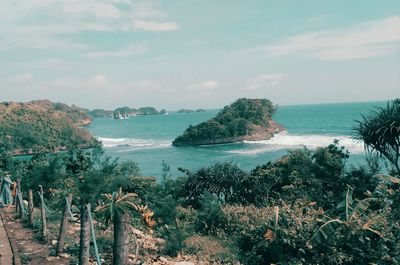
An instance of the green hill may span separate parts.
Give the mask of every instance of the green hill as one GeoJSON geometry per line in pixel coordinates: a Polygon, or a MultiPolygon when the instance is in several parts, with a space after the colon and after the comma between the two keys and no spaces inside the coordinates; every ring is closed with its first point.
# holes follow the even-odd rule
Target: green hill
{"type": "Polygon", "coordinates": [[[74,105],[70,106],[66,104],[58,102],[54,103],[48,100],[38,100],[29,102],[31,104],[40,106],[45,109],[49,111],[57,111],[64,112],[72,121],[76,126],[81,126],[89,124],[93,121],[90,115],[88,115],[89,110],[87,109],[81,108],[74,105]]]}
{"type": "Polygon", "coordinates": [[[77,127],[91,122],[91,120],[84,110],[74,106],[70,107],[61,103],[53,103],[47,100],[42,100],[26,103],[8,102],[0,103],[0,149],[16,154],[31,154],[39,152],[50,152],[66,150],[74,146],[85,148],[92,147],[98,144],[97,140],[93,138],[91,134],[85,130],[77,127]]]}
{"type": "Polygon", "coordinates": [[[219,112],[216,117],[195,126],[190,126],[182,135],[177,137],[173,142],[173,146],[194,145],[201,145],[220,144],[238,142],[246,140],[253,141],[270,139],[276,133],[284,130],[283,127],[272,120],[272,116],[276,111],[276,106],[270,101],[266,99],[251,99],[241,98],[236,101],[219,112]]]}

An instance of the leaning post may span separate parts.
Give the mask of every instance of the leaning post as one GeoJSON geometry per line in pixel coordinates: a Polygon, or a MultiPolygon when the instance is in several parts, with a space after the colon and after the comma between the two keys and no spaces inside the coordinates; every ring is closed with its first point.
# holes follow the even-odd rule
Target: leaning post
{"type": "Polygon", "coordinates": [[[19,177],[16,182],[17,183],[16,187],[15,198],[14,196],[15,200],[16,208],[15,206],[16,213],[20,212],[20,203],[22,202],[19,202],[19,198],[18,193],[22,192],[21,191],[20,187],[21,183],[21,179],[19,177]]]}
{"type": "Polygon", "coordinates": [[[41,212],[42,230],[42,239],[45,240],[46,240],[47,234],[47,228],[46,215],[46,211],[44,203],[43,193],[43,189],[42,185],[39,185],[41,197],[41,212]]]}
{"type": "Polygon", "coordinates": [[[59,255],[63,253],[63,251],[67,230],[68,230],[70,213],[71,213],[70,207],[72,202],[72,193],[69,193],[66,199],[63,214],[61,220],[59,235],[57,245],[56,254],[59,255]]]}
{"type": "Polygon", "coordinates": [[[29,189],[28,194],[28,221],[30,226],[33,227],[34,223],[34,208],[33,197],[33,193],[32,189],[29,189]]]}

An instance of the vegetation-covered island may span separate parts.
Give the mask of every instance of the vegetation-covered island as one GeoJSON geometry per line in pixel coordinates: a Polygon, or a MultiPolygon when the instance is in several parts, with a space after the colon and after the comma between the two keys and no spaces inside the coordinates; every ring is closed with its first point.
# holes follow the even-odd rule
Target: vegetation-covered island
{"type": "Polygon", "coordinates": [[[195,109],[197,110],[189,109],[181,109],[177,111],[177,113],[182,114],[188,114],[196,112],[197,113],[201,112],[205,112],[205,110],[203,109],[195,109]]]}
{"type": "Polygon", "coordinates": [[[264,99],[251,99],[241,98],[236,101],[219,112],[216,117],[195,126],[190,126],[182,135],[177,137],[173,142],[173,146],[198,145],[207,145],[231,143],[238,142],[246,140],[250,141],[265,140],[272,138],[274,134],[285,130],[282,126],[272,120],[272,116],[276,111],[276,106],[270,100],[264,99]]]}
{"type": "Polygon", "coordinates": [[[52,152],[70,149],[72,147],[88,148],[98,145],[97,140],[93,138],[91,134],[85,130],[78,127],[91,123],[91,118],[87,115],[85,110],[75,106],[71,106],[61,103],[53,103],[47,100],[39,100],[26,103],[8,102],[0,103],[0,149],[11,153],[15,155],[22,154],[32,154],[42,152],[52,152]]]}
{"type": "Polygon", "coordinates": [[[164,109],[160,111],[153,107],[147,107],[133,108],[125,106],[126,107],[119,107],[114,110],[95,109],[87,112],[88,116],[89,115],[93,118],[107,118],[122,119],[127,118],[132,116],[149,115],[164,115],[168,112],[164,109]]]}
{"type": "Polygon", "coordinates": [[[180,109],[180,111],[179,109],[177,113],[184,114],[193,113],[194,111],[190,109],[180,109]]]}

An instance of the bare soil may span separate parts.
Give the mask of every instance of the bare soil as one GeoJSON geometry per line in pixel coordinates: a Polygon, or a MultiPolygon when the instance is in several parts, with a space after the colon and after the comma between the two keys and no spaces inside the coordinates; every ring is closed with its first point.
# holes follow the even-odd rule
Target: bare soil
{"type": "Polygon", "coordinates": [[[2,214],[3,218],[4,225],[8,227],[9,235],[10,239],[15,242],[18,252],[13,255],[18,254],[21,260],[22,264],[41,265],[60,265],[69,264],[69,260],[65,258],[57,257],[50,256],[50,250],[52,246],[46,242],[40,241],[40,235],[35,231],[28,227],[20,220],[15,212],[15,208],[4,208],[0,210],[2,214]]]}

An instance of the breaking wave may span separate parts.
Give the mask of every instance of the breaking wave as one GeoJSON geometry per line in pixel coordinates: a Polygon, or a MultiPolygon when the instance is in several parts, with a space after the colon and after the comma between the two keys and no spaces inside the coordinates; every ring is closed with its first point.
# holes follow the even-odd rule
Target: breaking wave
{"type": "Polygon", "coordinates": [[[355,140],[349,136],[313,135],[292,135],[285,132],[277,134],[272,138],[268,140],[256,141],[245,141],[244,143],[249,146],[249,148],[226,151],[230,153],[248,155],[250,155],[272,151],[290,149],[294,149],[299,148],[306,147],[310,149],[314,149],[320,147],[325,147],[332,143],[335,139],[339,140],[339,145],[345,147],[351,153],[360,153],[364,152],[363,143],[355,140]]]}
{"type": "Polygon", "coordinates": [[[124,138],[110,138],[98,137],[97,139],[102,142],[103,147],[105,148],[109,148],[128,147],[125,149],[120,151],[122,152],[126,152],[134,150],[144,149],[148,149],[153,148],[151,149],[160,148],[165,148],[171,146],[171,145],[170,141],[158,141],[150,139],[146,139],[124,138]]]}

